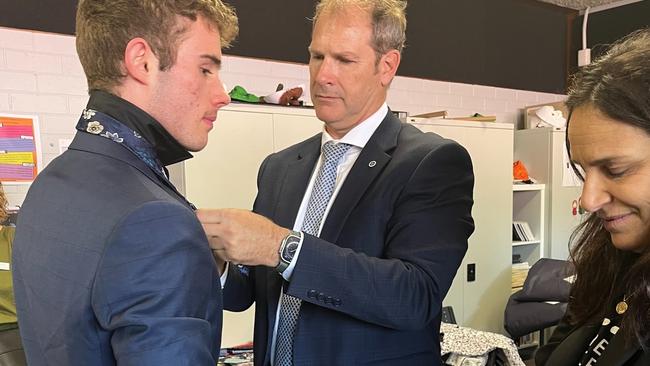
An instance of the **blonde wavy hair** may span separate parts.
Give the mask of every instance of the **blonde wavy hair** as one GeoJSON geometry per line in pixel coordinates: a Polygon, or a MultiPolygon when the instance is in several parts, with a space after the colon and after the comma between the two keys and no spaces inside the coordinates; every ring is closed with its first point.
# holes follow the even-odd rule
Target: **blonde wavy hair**
{"type": "Polygon", "coordinates": [[[178,16],[195,21],[200,15],[219,31],[222,47],[227,48],[236,37],[239,31],[238,20],[234,9],[220,0],[79,0],[76,19],[76,42],[77,52],[87,78],[89,90],[99,90],[112,91],[125,76],[122,63],[126,46],[131,39],[141,37],[147,41],[159,60],[160,70],[167,70],[175,64],[176,54],[182,35],[188,30],[178,24],[178,16]]]}

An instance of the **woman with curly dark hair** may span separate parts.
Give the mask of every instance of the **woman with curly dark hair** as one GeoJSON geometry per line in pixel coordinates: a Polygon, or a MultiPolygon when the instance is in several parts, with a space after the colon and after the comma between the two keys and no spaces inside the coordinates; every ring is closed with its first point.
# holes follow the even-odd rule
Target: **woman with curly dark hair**
{"type": "Polygon", "coordinates": [[[26,365],[25,355],[24,355],[17,322],[16,307],[14,298],[11,269],[11,262],[12,248],[15,231],[15,226],[4,225],[9,215],[7,208],[8,202],[0,182],[0,365],[26,365]]]}
{"type": "MultiPolygon", "coordinates": [[[[0,332],[17,328],[16,308],[13,293],[12,278],[10,268],[12,245],[15,233],[15,227],[3,225],[9,216],[7,208],[8,202],[0,182],[0,332]]],[[[0,344],[2,337],[0,335],[0,344]]],[[[0,354],[2,349],[0,345],[0,354]]]]}
{"type": "Polygon", "coordinates": [[[590,214],[572,236],[571,259],[575,267],[575,281],[572,287],[567,313],[546,346],[542,347],[536,355],[536,364],[553,366],[572,365],[592,366],[596,365],[650,365],[650,28],[633,33],[613,45],[606,54],[590,65],[583,67],[575,76],[567,103],[570,112],[567,130],[567,144],[572,162],[584,181],[580,205],[590,214]]]}

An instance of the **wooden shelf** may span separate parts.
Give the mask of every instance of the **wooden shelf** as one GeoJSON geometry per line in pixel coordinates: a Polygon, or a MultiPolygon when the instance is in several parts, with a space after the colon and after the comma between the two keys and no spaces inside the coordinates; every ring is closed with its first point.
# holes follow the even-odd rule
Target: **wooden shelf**
{"type": "Polygon", "coordinates": [[[512,246],[519,246],[532,245],[539,244],[542,242],[539,240],[533,240],[531,241],[514,241],[512,242],[512,246]]]}

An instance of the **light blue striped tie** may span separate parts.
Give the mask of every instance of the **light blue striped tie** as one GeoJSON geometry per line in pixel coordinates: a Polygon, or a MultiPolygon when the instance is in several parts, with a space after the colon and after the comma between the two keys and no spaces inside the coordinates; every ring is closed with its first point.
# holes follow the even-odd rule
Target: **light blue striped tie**
{"type": "MultiPolygon", "coordinates": [[[[324,161],[317,175],[307,207],[302,227],[302,232],[317,236],[319,231],[323,216],[334,190],[337,174],[336,170],[342,158],[351,145],[341,143],[335,144],[330,141],[323,145],[322,150],[324,161]]],[[[274,366],[291,366],[293,362],[293,340],[301,304],[301,300],[283,292],[281,298],[281,305],[277,335],[274,362],[274,366]]]]}

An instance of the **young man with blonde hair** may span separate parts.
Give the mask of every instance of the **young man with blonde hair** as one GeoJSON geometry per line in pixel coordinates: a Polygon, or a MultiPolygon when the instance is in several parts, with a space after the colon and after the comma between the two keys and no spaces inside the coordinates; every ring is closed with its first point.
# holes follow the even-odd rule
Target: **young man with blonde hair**
{"type": "Polygon", "coordinates": [[[221,337],[222,301],[218,272],[205,235],[191,205],[172,185],[165,166],[191,157],[188,151],[199,151],[205,146],[218,110],[230,102],[219,78],[222,46],[227,46],[238,33],[238,22],[233,9],[218,0],[80,0],[77,14],[77,50],[88,81],[90,99],[76,126],[77,133],[68,150],[48,165],[32,185],[20,213],[13,255],[14,286],[21,336],[29,365],[139,365],[216,365],[221,337]]]}
{"type": "Polygon", "coordinates": [[[224,308],[241,311],[255,303],[255,365],[441,365],[439,334],[441,305],[466,251],[468,238],[475,228],[471,216],[473,180],[472,165],[467,151],[455,142],[424,133],[394,117],[386,105],[387,90],[397,70],[405,40],[405,0],[324,0],[318,4],[309,48],[311,92],[316,114],[324,123],[324,132],[266,158],[260,169],[254,213],[241,210],[201,210],[198,214],[212,245],[223,260],[253,267],[228,266],[224,291],[224,308]]]}

